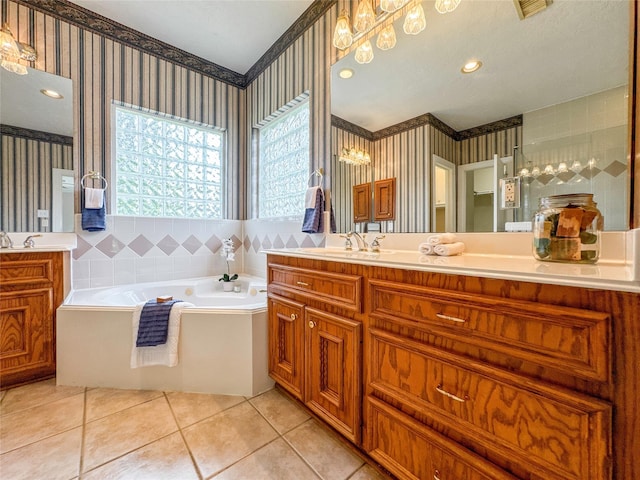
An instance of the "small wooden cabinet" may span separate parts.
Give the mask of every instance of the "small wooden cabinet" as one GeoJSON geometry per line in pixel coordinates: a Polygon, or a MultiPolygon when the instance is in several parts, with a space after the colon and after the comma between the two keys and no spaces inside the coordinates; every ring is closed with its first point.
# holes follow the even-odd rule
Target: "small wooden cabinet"
{"type": "Polygon", "coordinates": [[[532,480],[635,480],[640,472],[640,458],[626,453],[638,447],[640,360],[640,294],[457,275],[273,255],[269,255],[270,335],[270,369],[274,378],[399,479],[532,480]],[[362,438],[357,432],[362,421],[362,438]]]}
{"type": "Polygon", "coordinates": [[[269,374],[281,385],[350,440],[359,443],[361,434],[361,323],[348,318],[349,312],[360,311],[361,277],[314,271],[282,265],[269,264],[269,374]],[[333,312],[321,307],[323,305],[333,306],[333,312]]]}
{"type": "Polygon", "coordinates": [[[0,389],[54,376],[56,371],[55,354],[55,323],[56,309],[62,302],[69,286],[65,266],[69,260],[69,252],[41,252],[15,253],[0,254],[0,389]]]}

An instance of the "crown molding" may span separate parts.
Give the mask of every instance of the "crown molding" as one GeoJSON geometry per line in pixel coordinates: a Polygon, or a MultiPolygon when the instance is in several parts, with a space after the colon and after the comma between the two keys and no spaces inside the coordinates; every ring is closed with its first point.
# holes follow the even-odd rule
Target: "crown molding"
{"type": "Polygon", "coordinates": [[[59,19],[75,26],[170,62],[239,88],[244,89],[298,38],[335,4],[338,0],[315,0],[309,7],[249,70],[246,74],[241,74],[154,38],[66,0],[12,0],[17,3],[59,19]]]}
{"type": "Polygon", "coordinates": [[[73,137],[67,136],[20,127],[2,124],[0,124],[0,134],[15,137],[27,139],[71,146],[73,145],[73,137]]]}
{"type": "Polygon", "coordinates": [[[341,118],[337,116],[332,114],[331,117],[331,125],[353,134],[370,141],[375,141],[374,133],[366,129],[341,118]]]}
{"type": "Polygon", "coordinates": [[[500,120],[457,132],[457,140],[464,140],[479,136],[488,134],[523,125],[523,115],[521,114],[515,116],[500,120]]]}

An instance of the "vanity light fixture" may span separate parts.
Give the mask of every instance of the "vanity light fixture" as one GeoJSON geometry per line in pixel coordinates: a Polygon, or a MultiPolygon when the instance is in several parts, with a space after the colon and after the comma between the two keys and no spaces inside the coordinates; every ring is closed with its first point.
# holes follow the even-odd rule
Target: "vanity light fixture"
{"type": "Polygon", "coordinates": [[[338,158],[342,162],[358,166],[370,164],[371,160],[369,153],[362,150],[358,150],[353,147],[349,149],[343,148],[341,153],[338,158]]]}
{"type": "Polygon", "coordinates": [[[4,24],[0,32],[0,66],[13,73],[20,75],[24,75],[28,73],[26,67],[18,62],[21,60],[34,61],[37,59],[37,53],[31,46],[23,44],[15,39],[7,24],[4,24]]]}
{"type": "Polygon", "coordinates": [[[477,60],[467,62],[461,69],[461,72],[466,74],[468,73],[472,73],[480,69],[482,65],[482,62],[477,60]]]}
{"type": "Polygon", "coordinates": [[[56,91],[48,89],[41,89],[40,92],[44,95],[53,99],[64,99],[63,95],[56,91]]]}
{"type": "Polygon", "coordinates": [[[369,40],[360,45],[356,50],[354,57],[357,63],[364,64],[370,63],[373,59],[374,55],[372,46],[369,40]]]}
{"type": "MultiPolygon", "coordinates": [[[[369,38],[372,30],[377,27],[381,27],[376,43],[377,47],[382,50],[392,49],[396,44],[396,34],[392,22],[399,14],[398,10],[406,8],[407,12],[403,26],[404,32],[410,35],[416,35],[425,29],[426,23],[424,11],[421,4],[422,0],[380,0],[380,12],[377,16],[372,6],[372,0],[360,0],[354,18],[352,31],[349,19],[349,15],[346,9],[341,12],[337,20],[333,36],[333,45],[340,50],[346,50],[365,36],[369,34],[356,51],[356,57],[360,58],[359,63],[369,63],[373,58],[373,52],[369,38]]],[[[458,4],[460,0],[445,0],[458,4]]]]}
{"type": "Polygon", "coordinates": [[[417,35],[426,28],[426,20],[424,11],[421,4],[419,3],[411,9],[407,14],[404,21],[403,29],[406,34],[413,35],[417,35]]]}
{"type": "Polygon", "coordinates": [[[339,78],[347,79],[351,78],[354,74],[354,70],[348,68],[344,68],[340,70],[338,74],[341,77],[339,78]]]}
{"type": "Polygon", "coordinates": [[[460,2],[460,0],[436,0],[435,4],[435,8],[439,13],[444,14],[449,13],[456,9],[460,2]]]}

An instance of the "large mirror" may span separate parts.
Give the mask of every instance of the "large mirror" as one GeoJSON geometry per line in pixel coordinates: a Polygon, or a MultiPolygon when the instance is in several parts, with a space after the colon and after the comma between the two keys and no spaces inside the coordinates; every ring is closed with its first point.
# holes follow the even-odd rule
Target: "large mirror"
{"type": "Polygon", "coordinates": [[[5,231],[30,232],[73,231],[74,199],[73,123],[73,101],[72,80],[28,67],[27,75],[18,75],[0,68],[0,131],[2,156],[0,162],[0,229],[5,231]]]}
{"type": "Polygon", "coordinates": [[[459,231],[499,231],[507,223],[530,221],[540,197],[564,193],[592,192],[604,216],[606,230],[628,229],[627,111],[629,1],[553,0],[544,10],[521,20],[513,1],[462,0],[455,11],[443,15],[436,12],[433,1],[422,1],[427,20],[426,29],[413,37],[402,32],[403,17],[394,23],[397,39],[395,48],[383,52],[374,46],[374,58],[370,64],[358,64],[352,52],[333,65],[331,75],[332,119],[332,194],[339,232],[364,227],[353,223],[351,185],[393,177],[397,178],[396,221],[381,224],[382,231],[409,232],[435,231],[447,224],[442,214],[455,212],[455,228],[459,231]],[[475,202],[477,210],[494,210],[499,201],[498,179],[508,174],[520,178],[521,206],[515,210],[493,213],[501,226],[469,221],[473,211],[466,205],[475,202]],[[353,147],[369,151],[372,160],[369,166],[355,166],[339,161],[340,150],[353,147]],[[490,170],[493,189],[474,189],[469,172],[476,170],[467,165],[479,163],[490,170]],[[447,185],[456,192],[438,191],[436,183],[443,161],[456,166],[447,185]],[[471,60],[482,61],[481,69],[465,75],[460,69],[471,60]],[[346,68],[354,73],[348,80],[339,77],[346,68]],[[449,202],[443,210],[442,198],[449,202]]]}

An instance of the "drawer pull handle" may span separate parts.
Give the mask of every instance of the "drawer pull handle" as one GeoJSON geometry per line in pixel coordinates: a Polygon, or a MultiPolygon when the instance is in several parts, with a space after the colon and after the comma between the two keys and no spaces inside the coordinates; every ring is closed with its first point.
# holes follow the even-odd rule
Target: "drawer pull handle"
{"type": "Polygon", "coordinates": [[[466,323],[466,320],[464,319],[459,318],[443,314],[438,313],[435,315],[439,318],[444,320],[448,320],[459,323],[466,323]]]}
{"type": "Polygon", "coordinates": [[[440,474],[439,470],[435,469],[437,470],[434,471],[433,480],[441,480],[440,474]]]}
{"type": "Polygon", "coordinates": [[[456,401],[464,403],[465,402],[470,398],[466,395],[462,398],[453,394],[448,392],[442,388],[442,384],[440,384],[435,388],[437,392],[443,395],[456,401]]]}
{"type": "Polygon", "coordinates": [[[298,316],[294,313],[291,313],[290,316],[291,320],[295,320],[297,317],[298,316]]]}
{"type": "Polygon", "coordinates": [[[297,285],[301,286],[305,286],[305,287],[309,286],[309,284],[301,281],[296,281],[297,285]]]}
{"type": "Polygon", "coordinates": [[[317,325],[316,322],[312,321],[309,321],[308,324],[310,328],[314,328],[317,325]]]}

